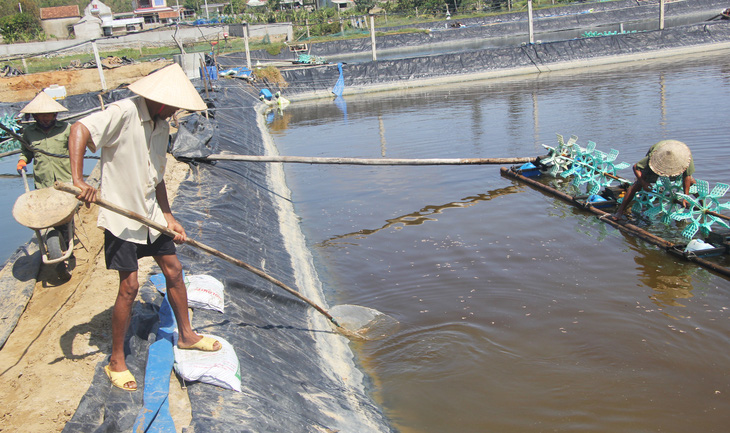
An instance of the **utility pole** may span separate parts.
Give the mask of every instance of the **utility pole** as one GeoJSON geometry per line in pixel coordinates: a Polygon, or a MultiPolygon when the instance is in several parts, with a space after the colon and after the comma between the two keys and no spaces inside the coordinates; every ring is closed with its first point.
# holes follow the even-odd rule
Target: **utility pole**
{"type": "Polygon", "coordinates": [[[664,29],[665,5],[665,0],[660,0],[660,8],[659,29],[662,30],[664,29]]]}
{"type": "Polygon", "coordinates": [[[244,39],[246,56],[247,66],[248,69],[251,70],[251,61],[249,45],[249,25],[248,20],[244,25],[243,29],[244,31],[244,39]]]}
{"type": "Polygon", "coordinates": [[[533,17],[533,10],[532,6],[533,6],[532,0],[528,0],[528,15],[529,37],[529,43],[534,45],[533,17]]]}
{"type": "Polygon", "coordinates": [[[96,40],[92,40],[92,43],[91,43],[98,71],[103,92],[107,90],[107,87],[105,79],[98,49],[96,42],[96,40]]]}
{"type": "Polygon", "coordinates": [[[369,15],[370,21],[370,30],[372,49],[372,56],[373,62],[377,60],[376,50],[375,31],[374,20],[374,16],[372,13],[369,15]]]}

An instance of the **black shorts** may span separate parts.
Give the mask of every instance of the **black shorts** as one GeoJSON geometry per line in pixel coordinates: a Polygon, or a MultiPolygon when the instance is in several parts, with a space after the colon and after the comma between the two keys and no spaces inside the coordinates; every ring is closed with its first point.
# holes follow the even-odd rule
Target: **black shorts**
{"type": "Polygon", "coordinates": [[[105,257],[107,269],[130,272],[138,270],[138,259],[142,257],[172,255],[176,254],[176,247],[172,238],[162,233],[155,242],[150,243],[148,238],[147,244],[140,244],[120,239],[107,230],[105,230],[105,257]]]}

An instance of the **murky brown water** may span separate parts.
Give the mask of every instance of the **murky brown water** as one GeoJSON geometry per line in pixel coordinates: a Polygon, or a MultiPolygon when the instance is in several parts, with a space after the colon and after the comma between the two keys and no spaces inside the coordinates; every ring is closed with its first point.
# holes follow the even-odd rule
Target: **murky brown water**
{"type": "MultiPolygon", "coordinates": [[[[356,346],[364,366],[372,373],[374,393],[397,428],[406,433],[567,431],[584,432],[725,432],[730,421],[730,309],[730,281],[623,234],[567,204],[500,176],[498,167],[388,167],[288,165],[287,178],[308,242],[314,251],[321,276],[336,303],[356,303],[386,312],[403,323],[399,331],[388,339],[356,346]]],[[[619,161],[634,163],[659,139],[672,138],[687,142],[694,154],[698,178],[714,183],[730,181],[726,106],[730,93],[730,58],[724,53],[607,68],[347,98],[345,108],[328,101],[292,104],[282,115],[272,116],[270,127],[282,155],[413,158],[534,156],[545,152],[540,144],[556,145],[555,134],[577,135],[582,146],[590,139],[602,150],[619,149],[619,161]]],[[[658,234],[671,238],[676,229],[652,226],[658,234]]]]}

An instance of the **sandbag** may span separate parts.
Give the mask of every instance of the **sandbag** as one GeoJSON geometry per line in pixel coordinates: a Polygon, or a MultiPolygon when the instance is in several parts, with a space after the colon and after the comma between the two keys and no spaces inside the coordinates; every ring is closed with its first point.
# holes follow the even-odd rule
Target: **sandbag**
{"type": "Polygon", "coordinates": [[[185,350],[177,347],[177,332],[175,338],[174,353],[175,357],[174,370],[185,380],[191,382],[198,381],[218,386],[223,388],[241,392],[241,377],[239,360],[232,345],[220,337],[208,335],[218,340],[222,346],[220,350],[215,352],[205,352],[197,350],[185,350]]]}
{"type": "MultiPolygon", "coordinates": [[[[187,291],[188,306],[192,308],[198,308],[215,310],[224,313],[224,284],[214,277],[207,275],[186,275],[183,271],[183,276],[187,291]]],[[[155,274],[149,278],[157,290],[162,294],[166,294],[166,282],[163,274],[155,274]]]]}
{"type": "Polygon", "coordinates": [[[200,308],[211,309],[224,313],[224,284],[214,277],[207,275],[190,275],[185,278],[185,283],[187,288],[188,298],[188,305],[193,308],[200,308]]]}

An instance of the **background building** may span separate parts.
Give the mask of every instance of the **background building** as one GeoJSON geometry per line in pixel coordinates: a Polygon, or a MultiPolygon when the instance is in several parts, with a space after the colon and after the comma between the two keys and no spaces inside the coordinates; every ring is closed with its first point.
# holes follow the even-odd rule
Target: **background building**
{"type": "Polygon", "coordinates": [[[60,6],[56,7],[40,8],[40,13],[41,25],[46,35],[50,38],[67,39],[73,32],[73,27],[81,18],[78,5],[72,5],[70,6],[60,6]]]}

